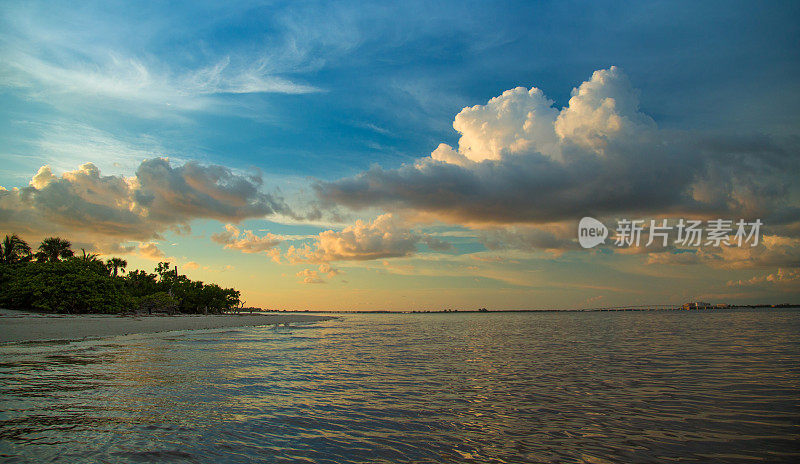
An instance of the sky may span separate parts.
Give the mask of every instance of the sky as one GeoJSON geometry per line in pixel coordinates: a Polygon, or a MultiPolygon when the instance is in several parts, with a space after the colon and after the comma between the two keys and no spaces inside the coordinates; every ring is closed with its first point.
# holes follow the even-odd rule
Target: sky
{"type": "Polygon", "coordinates": [[[8,0],[0,5],[0,234],[16,233],[35,246],[44,237],[58,235],[72,240],[73,248],[128,259],[129,268],[150,269],[167,260],[191,278],[239,288],[248,306],[305,310],[569,309],[709,301],[713,303],[800,303],[800,19],[797,2],[405,2],[394,4],[351,2],[45,2],[8,0]],[[676,234],[678,221],[761,221],[757,244],[676,243],[677,236],[648,245],[648,226],[639,245],[614,243],[621,223],[636,219],[667,223],[676,234]],[[591,249],[580,246],[577,225],[583,217],[596,218],[609,229],[608,240],[591,249]]]}

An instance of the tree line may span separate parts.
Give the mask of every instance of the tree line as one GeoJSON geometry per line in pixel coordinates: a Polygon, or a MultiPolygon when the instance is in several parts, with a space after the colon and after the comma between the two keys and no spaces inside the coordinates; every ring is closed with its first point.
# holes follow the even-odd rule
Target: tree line
{"type": "Polygon", "coordinates": [[[167,262],[159,262],[153,273],[135,269],[125,274],[128,262],[115,256],[103,262],[97,255],[82,250],[82,255],[76,255],[69,240],[58,237],[45,238],[35,251],[16,234],[6,236],[0,245],[0,307],[10,309],[33,310],[61,313],[120,313],[134,311],[151,313],[156,312],[177,313],[220,313],[237,307],[240,303],[240,291],[192,280],[181,274],[167,262]]]}

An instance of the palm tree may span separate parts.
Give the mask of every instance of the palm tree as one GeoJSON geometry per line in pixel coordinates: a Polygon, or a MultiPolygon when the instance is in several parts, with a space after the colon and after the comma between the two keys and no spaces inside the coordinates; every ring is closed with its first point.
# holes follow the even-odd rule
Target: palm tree
{"type": "Polygon", "coordinates": [[[114,277],[117,277],[119,271],[124,273],[127,266],[127,261],[121,258],[114,257],[106,261],[108,262],[105,264],[114,277]]]}
{"type": "Polygon", "coordinates": [[[25,241],[15,234],[10,235],[6,235],[0,247],[0,261],[4,263],[11,263],[30,260],[31,256],[31,248],[25,241]]]}
{"type": "Polygon", "coordinates": [[[91,253],[87,254],[85,249],[81,247],[81,249],[83,256],[79,258],[79,259],[85,263],[91,263],[98,262],[102,264],[102,261],[98,258],[98,254],[91,253]]]}
{"type": "Polygon", "coordinates": [[[39,261],[56,262],[63,258],[73,257],[74,253],[71,249],[71,244],[68,240],[57,237],[50,237],[43,240],[38,249],[37,257],[39,261]]]}

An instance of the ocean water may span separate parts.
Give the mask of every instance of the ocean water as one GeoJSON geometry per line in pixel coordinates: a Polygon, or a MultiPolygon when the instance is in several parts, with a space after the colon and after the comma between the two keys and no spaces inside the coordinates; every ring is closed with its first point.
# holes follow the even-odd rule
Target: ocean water
{"type": "Polygon", "coordinates": [[[299,327],[152,334],[67,343],[31,343],[0,346],[0,462],[203,462],[348,463],[707,462],[800,462],[800,311],[788,310],[734,310],[721,312],[673,312],[368,315],[345,315],[341,319],[299,327]]]}

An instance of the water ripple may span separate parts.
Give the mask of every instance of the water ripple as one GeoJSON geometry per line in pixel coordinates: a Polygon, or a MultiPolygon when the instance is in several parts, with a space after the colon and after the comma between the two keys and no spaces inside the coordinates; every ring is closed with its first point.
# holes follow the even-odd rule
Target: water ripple
{"type": "Polygon", "coordinates": [[[490,463],[566,462],[581,463],[652,462],[796,462],[800,457],[800,317],[797,311],[727,311],[716,313],[617,313],[397,315],[355,315],[306,327],[257,328],[119,337],[63,344],[31,343],[0,345],[0,459],[4,462],[191,462],[438,463],[461,462],[490,463]]]}

